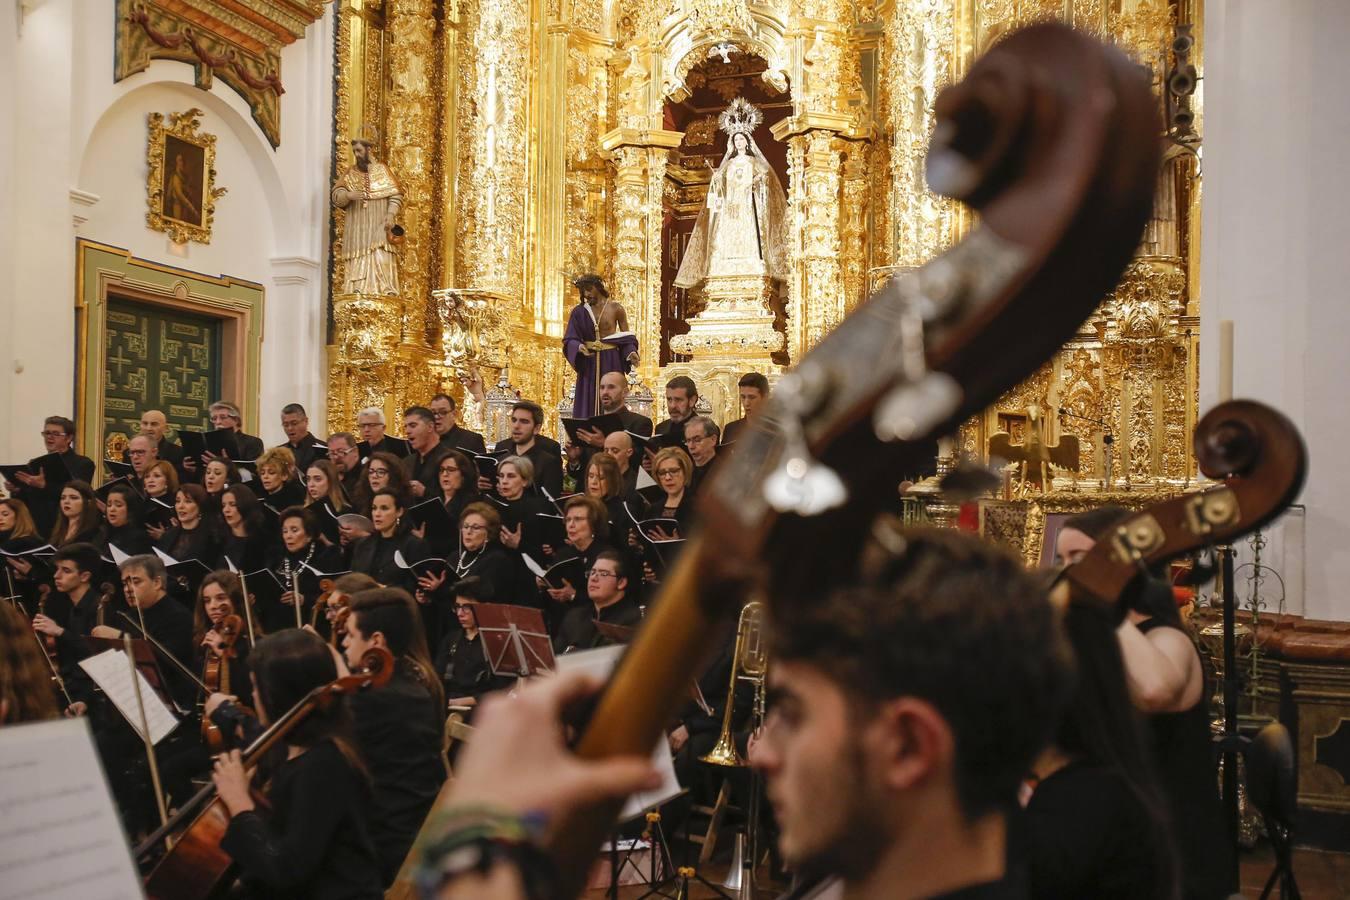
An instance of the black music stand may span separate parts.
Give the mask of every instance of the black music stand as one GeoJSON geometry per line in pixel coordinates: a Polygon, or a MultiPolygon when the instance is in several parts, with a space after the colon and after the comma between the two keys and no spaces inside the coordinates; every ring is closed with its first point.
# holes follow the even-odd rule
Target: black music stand
{"type": "Polygon", "coordinates": [[[555,669],[555,663],[551,639],[544,624],[542,613],[536,608],[502,604],[479,604],[474,607],[474,613],[483,642],[488,664],[494,675],[526,677],[555,669]]]}

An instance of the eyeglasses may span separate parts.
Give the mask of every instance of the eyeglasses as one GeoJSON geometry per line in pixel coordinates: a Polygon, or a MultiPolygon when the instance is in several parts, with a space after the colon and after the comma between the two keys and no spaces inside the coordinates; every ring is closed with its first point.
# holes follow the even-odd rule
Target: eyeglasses
{"type": "Polygon", "coordinates": [[[683,474],[682,469],[678,468],[672,469],[662,469],[657,471],[658,477],[671,477],[683,474]]]}
{"type": "Polygon", "coordinates": [[[127,451],[129,455],[136,456],[146,455],[149,451],[145,449],[130,449],[127,451]]]}
{"type": "Polygon", "coordinates": [[[387,476],[390,470],[386,468],[372,468],[374,467],[368,469],[369,474],[373,476],[378,475],[387,476]]]}
{"type": "Polygon", "coordinates": [[[685,440],[687,444],[699,444],[712,439],[711,435],[689,436],[687,435],[685,440]]]}
{"type": "Polygon", "coordinates": [[[356,448],[350,448],[339,450],[334,450],[330,445],[330,456],[334,453],[340,456],[344,456],[356,452],[356,448]]]}
{"type": "Polygon", "coordinates": [[[443,466],[438,469],[441,474],[452,473],[457,473],[462,470],[457,466],[443,466]]]}
{"type": "Polygon", "coordinates": [[[487,531],[488,527],[482,524],[463,524],[460,531],[471,532],[487,531]]]}
{"type": "Polygon", "coordinates": [[[455,603],[454,608],[457,613],[472,610],[474,604],[460,603],[455,603]]]}
{"type": "Polygon", "coordinates": [[[66,432],[62,431],[51,431],[45,430],[39,433],[45,438],[52,437],[50,438],[62,437],[66,436],[66,432]]]}
{"type": "Polygon", "coordinates": [[[592,568],[586,571],[585,574],[588,578],[595,577],[611,577],[616,579],[620,576],[616,573],[592,568]]]}

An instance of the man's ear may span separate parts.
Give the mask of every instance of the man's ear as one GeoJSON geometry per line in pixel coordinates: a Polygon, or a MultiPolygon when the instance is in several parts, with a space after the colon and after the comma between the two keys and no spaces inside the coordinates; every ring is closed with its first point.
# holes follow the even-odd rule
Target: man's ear
{"type": "Polygon", "coordinates": [[[949,768],[955,752],[955,740],[949,725],[933,705],[916,697],[902,697],[883,703],[870,726],[880,775],[885,786],[897,790],[910,789],[931,778],[933,774],[949,768]]]}
{"type": "Polygon", "coordinates": [[[373,646],[388,650],[389,648],[387,641],[382,631],[375,631],[370,636],[370,640],[373,646]]]}

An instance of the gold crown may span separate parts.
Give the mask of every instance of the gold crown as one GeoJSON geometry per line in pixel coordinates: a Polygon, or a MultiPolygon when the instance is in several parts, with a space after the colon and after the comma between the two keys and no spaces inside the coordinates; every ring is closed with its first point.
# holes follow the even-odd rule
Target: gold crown
{"type": "Polygon", "coordinates": [[[719,128],[729,135],[742,134],[749,135],[763,122],[763,115],[761,111],[742,97],[737,97],[731,103],[719,116],[719,128]]]}

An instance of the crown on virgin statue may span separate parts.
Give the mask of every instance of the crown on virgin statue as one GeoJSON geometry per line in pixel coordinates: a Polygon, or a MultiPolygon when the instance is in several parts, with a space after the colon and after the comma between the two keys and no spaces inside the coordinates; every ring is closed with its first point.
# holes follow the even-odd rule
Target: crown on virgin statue
{"type": "Polygon", "coordinates": [[[763,115],[761,110],[747,101],[742,97],[737,97],[731,103],[719,116],[719,128],[729,135],[742,134],[749,135],[763,122],[763,115]]]}

